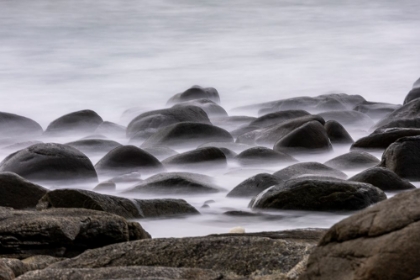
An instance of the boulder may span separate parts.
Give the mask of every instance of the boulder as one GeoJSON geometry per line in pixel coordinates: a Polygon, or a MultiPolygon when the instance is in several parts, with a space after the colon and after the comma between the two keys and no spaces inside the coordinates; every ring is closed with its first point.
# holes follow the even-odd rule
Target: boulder
{"type": "Polygon", "coordinates": [[[234,151],[232,152],[240,153],[245,150],[253,147],[254,146],[239,143],[225,142],[208,142],[210,143],[206,143],[199,146],[199,148],[206,147],[212,147],[223,148],[228,149],[234,151]]]}
{"type": "Polygon", "coordinates": [[[334,120],[330,120],[325,123],[324,127],[328,137],[333,144],[351,144],[354,142],[352,138],[342,125],[338,122],[334,120]]]}
{"type": "Polygon", "coordinates": [[[390,170],[386,168],[380,167],[373,167],[359,173],[348,179],[350,181],[352,181],[364,183],[368,183],[373,185],[384,191],[389,191],[404,190],[415,189],[415,186],[410,183],[409,181],[402,179],[396,174],[390,170]]]}
{"type": "Polygon", "coordinates": [[[31,181],[53,181],[63,183],[73,183],[77,181],[90,182],[97,182],[97,174],[91,162],[88,157],[78,150],[70,146],[53,143],[40,143],[21,150],[7,156],[0,164],[0,171],[8,171],[13,172],[31,181]]]}
{"type": "Polygon", "coordinates": [[[366,101],[362,103],[353,108],[354,111],[357,111],[363,113],[367,115],[373,119],[381,119],[393,112],[401,107],[401,105],[395,104],[376,102],[370,102],[366,101]]]}
{"type": "Polygon", "coordinates": [[[156,147],[152,147],[144,148],[143,150],[149,153],[155,157],[159,160],[163,160],[170,157],[178,154],[176,151],[167,147],[158,146],[156,147]]]}
{"type": "Polygon", "coordinates": [[[228,131],[231,131],[236,129],[242,126],[246,126],[251,122],[256,119],[255,117],[245,116],[229,116],[227,117],[219,117],[213,120],[212,121],[213,124],[224,129],[228,131]]]}
{"type": "Polygon", "coordinates": [[[110,140],[98,139],[83,139],[81,140],[75,141],[67,143],[65,144],[67,145],[75,148],[87,155],[94,155],[103,154],[107,153],[115,148],[119,147],[122,145],[121,144],[115,141],[110,140]]]}
{"type": "Polygon", "coordinates": [[[368,280],[372,279],[391,280],[395,279],[404,280],[410,280],[420,276],[420,268],[418,261],[420,254],[420,241],[418,233],[420,229],[420,209],[418,205],[420,198],[420,190],[414,190],[398,194],[391,198],[357,213],[343,220],[331,227],[323,237],[309,258],[306,271],[300,280],[333,279],[339,280],[350,279],[368,280]]]}
{"type": "Polygon", "coordinates": [[[378,128],[388,124],[393,121],[395,121],[401,119],[409,119],[420,118],[420,99],[415,99],[405,104],[401,107],[390,114],[380,121],[375,125],[375,128],[378,128]]]}
{"type": "Polygon", "coordinates": [[[129,145],[125,146],[120,146],[112,150],[108,153],[100,160],[96,163],[95,168],[99,175],[108,175],[112,176],[121,175],[133,172],[139,172],[142,174],[147,174],[163,170],[163,166],[155,157],[143,150],[134,146],[129,145]]]}
{"type": "Polygon", "coordinates": [[[284,111],[280,111],[263,115],[259,117],[253,121],[249,123],[249,126],[260,127],[260,128],[275,125],[277,125],[286,121],[300,117],[310,115],[307,111],[301,110],[288,110],[284,111]]]}
{"type": "Polygon", "coordinates": [[[311,121],[297,128],[286,135],[279,140],[274,144],[273,150],[280,152],[297,153],[307,152],[312,153],[317,153],[324,152],[332,150],[332,146],[324,127],[320,123],[316,121],[311,121]]]}
{"type": "Polygon", "coordinates": [[[420,135],[420,129],[410,128],[390,128],[388,129],[380,129],[376,130],[368,136],[363,137],[359,139],[354,143],[352,144],[351,149],[354,150],[358,149],[375,150],[383,150],[389,147],[389,146],[400,138],[408,136],[415,136],[420,135]]]}
{"type": "Polygon", "coordinates": [[[219,105],[215,103],[215,102],[208,99],[194,99],[196,100],[187,101],[174,105],[173,108],[175,108],[187,106],[194,106],[198,107],[202,109],[206,112],[209,117],[227,117],[228,115],[225,109],[219,105]]]}
{"type": "Polygon", "coordinates": [[[379,164],[380,160],[374,156],[366,152],[358,151],[351,151],[351,152],[338,156],[324,163],[325,165],[335,169],[344,170],[359,169],[363,169],[375,166],[379,164]]]}
{"type": "Polygon", "coordinates": [[[254,209],[279,209],[302,210],[325,211],[339,211],[360,210],[387,198],[382,190],[369,184],[353,182],[332,178],[307,178],[303,177],[289,180],[276,186],[271,187],[259,194],[251,204],[250,207],[254,209]]]}
{"type": "Polygon", "coordinates": [[[115,267],[149,266],[158,267],[158,266],[180,268],[210,269],[227,273],[233,273],[243,276],[247,279],[252,274],[264,275],[277,274],[288,272],[300,262],[310,251],[320,236],[319,231],[314,234],[313,230],[298,230],[294,233],[288,234],[287,232],[271,233],[216,235],[204,237],[168,238],[154,239],[122,243],[88,251],[78,257],[50,265],[48,269],[92,268],[115,267]]]}
{"type": "Polygon", "coordinates": [[[238,154],[233,151],[227,148],[221,147],[219,148],[217,149],[219,149],[223,152],[226,157],[226,159],[234,159],[237,155],[238,154]]]}
{"type": "Polygon", "coordinates": [[[79,254],[88,249],[96,248],[115,243],[141,239],[150,238],[149,234],[141,228],[140,224],[133,222],[127,222],[123,217],[99,211],[83,209],[52,209],[41,211],[33,211],[13,210],[10,208],[0,208],[0,257],[20,258],[24,258],[36,255],[44,255],[72,257],[79,254]]]}
{"type": "Polygon", "coordinates": [[[17,280],[40,280],[49,279],[72,280],[92,280],[115,279],[129,279],[160,280],[173,279],[194,280],[198,279],[207,280],[232,279],[223,273],[207,269],[189,268],[179,268],[155,266],[132,266],[128,267],[116,267],[94,268],[82,268],[60,269],[47,269],[28,272],[16,279],[17,280]]]}
{"type": "Polygon", "coordinates": [[[40,270],[55,262],[63,260],[65,258],[60,258],[49,256],[34,256],[21,261],[21,260],[10,258],[0,258],[0,279],[5,280],[12,280],[21,275],[29,271],[36,270],[40,270]]]}
{"type": "Polygon", "coordinates": [[[34,208],[37,204],[39,199],[45,195],[48,191],[48,190],[25,179],[14,173],[8,172],[0,172],[0,207],[11,207],[17,209],[34,208]]]}
{"type": "Polygon", "coordinates": [[[227,197],[253,197],[257,195],[266,189],[274,185],[276,185],[282,182],[279,178],[267,173],[261,173],[247,179],[240,183],[230,191],[227,195],[227,197]]]}
{"type": "Polygon", "coordinates": [[[420,78],[413,84],[413,88],[417,88],[420,87],[420,78]]]}
{"type": "Polygon", "coordinates": [[[80,110],[82,111],[73,112],[60,117],[49,124],[44,133],[49,136],[62,135],[67,135],[82,134],[93,133],[103,121],[101,117],[95,112],[91,110],[80,110]]]}
{"type": "Polygon", "coordinates": [[[377,131],[386,130],[390,128],[420,128],[420,117],[418,118],[414,117],[416,118],[410,118],[406,119],[406,118],[392,120],[386,124],[379,127],[374,131],[377,131]]]}
{"type": "Polygon", "coordinates": [[[380,165],[380,166],[385,167],[396,173],[400,177],[409,179],[414,180],[420,180],[420,136],[412,136],[410,137],[404,137],[399,139],[393,143],[384,151],[380,165]]]}
{"type": "Polygon", "coordinates": [[[93,191],[98,192],[112,192],[116,191],[116,183],[111,180],[106,181],[102,182],[95,186],[95,189],[94,187],[93,191]]]}
{"type": "Polygon", "coordinates": [[[294,178],[300,177],[306,175],[311,175],[326,176],[335,177],[341,179],[346,179],[348,175],[338,170],[317,162],[302,162],[304,163],[299,163],[289,166],[274,173],[273,175],[278,178],[284,181],[294,178]]]}
{"type": "Polygon", "coordinates": [[[347,110],[348,111],[343,110],[341,111],[335,111],[325,112],[318,114],[322,117],[327,121],[330,120],[334,120],[338,122],[344,126],[344,127],[357,128],[368,128],[374,125],[374,123],[372,119],[367,115],[363,113],[357,111],[347,110]]]}
{"type": "Polygon", "coordinates": [[[161,128],[178,123],[187,122],[191,122],[211,124],[207,114],[204,110],[196,106],[187,105],[179,107],[174,107],[166,109],[156,110],[143,113],[133,119],[128,125],[126,130],[126,134],[128,138],[134,138],[137,133],[145,133],[147,132],[151,135],[157,131],[161,128]]]}
{"type": "Polygon", "coordinates": [[[31,119],[18,115],[4,112],[0,112],[0,128],[1,138],[29,137],[38,136],[42,134],[43,130],[41,126],[36,122],[31,119]]]}
{"type": "Polygon", "coordinates": [[[419,98],[420,96],[420,87],[416,87],[418,88],[413,88],[407,95],[404,100],[404,105],[410,102],[415,99],[419,98]]]}
{"type": "Polygon", "coordinates": [[[206,147],[202,148],[198,148],[194,150],[172,156],[168,158],[162,162],[165,166],[171,166],[182,167],[190,169],[193,165],[194,168],[205,167],[214,167],[225,168],[227,164],[227,159],[224,153],[220,148],[212,147],[206,147]]]}
{"type": "Polygon", "coordinates": [[[200,86],[196,85],[195,85],[183,92],[175,95],[168,100],[167,104],[174,104],[187,101],[199,99],[208,99],[214,102],[219,103],[220,103],[220,98],[218,92],[215,88],[210,87],[204,88],[200,86]]]}
{"type": "Polygon", "coordinates": [[[212,193],[216,193],[222,190],[224,190],[215,185],[212,181],[211,177],[199,174],[190,173],[184,172],[169,172],[155,175],[145,180],[131,189],[126,191],[128,193],[140,193],[171,194],[189,194],[212,193]]]}
{"type": "Polygon", "coordinates": [[[161,129],[145,141],[142,145],[142,147],[167,146],[171,148],[186,147],[195,147],[210,142],[233,142],[232,136],[225,130],[209,124],[190,122],[185,122],[168,126],[161,129]]]}
{"type": "Polygon", "coordinates": [[[272,164],[285,163],[298,162],[293,157],[283,152],[279,152],[265,147],[253,147],[242,152],[236,156],[236,160],[242,165],[251,165],[272,164]]]}
{"type": "Polygon", "coordinates": [[[94,132],[96,134],[104,135],[112,137],[122,138],[125,137],[126,133],[126,127],[112,122],[106,121],[105,121],[99,125],[94,132]]]}

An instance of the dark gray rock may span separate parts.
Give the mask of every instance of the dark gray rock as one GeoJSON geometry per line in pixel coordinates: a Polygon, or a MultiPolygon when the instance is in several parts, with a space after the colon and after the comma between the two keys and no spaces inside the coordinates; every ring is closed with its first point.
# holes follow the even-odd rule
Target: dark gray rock
{"type": "Polygon", "coordinates": [[[344,126],[345,127],[352,128],[356,127],[357,128],[363,127],[361,128],[368,128],[374,125],[374,123],[372,119],[367,115],[363,113],[356,111],[349,110],[345,111],[343,110],[341,111],[335,111],[325,112],[318,114],[322,117],[327,121],[330,120],[334,120],[338,122],[344,126]]]}
{"type": "Polygon", "coordinates": [[[195,100],[188,101],[180,103],[179,103],[173,106],[173,108],[188,106],[196,106],[202,109],[206,112],[209,117],[227,117],[228,115],[225,109],[219,105],[212,101],[208,99],[197,99],[195,100]]]}
{"type": "Polygon", "coordinates": [[[373,185],[379,188],[384,191],[389,191],[404,190],[415,189],[415,186],[410,183],[409,181],[401,179],[397,174],[386,168],[380,167],[374,167],[363,171],[359,173],[348,179],[350,181],[354,181],[364,183],[368,183],[373,185]]]}
{"type": "Polygon", "coordinates": [[[141,228],[140,224],[133,222],[128,222],[122,217],[104,212],[84,209],[52,209],[41,211],[31,211],[13,210],[10,208],[0,208],[0,257],[20,258],[24,258],[36,255],[46,255],[72,257],[79,254],[88,249],[102,247],[109,244],[141,239],[150,238],[149,234],[141,228]]]}
{"type": "Polygon", "coordinates": [[[43,132],[42,127],[36,122],[31,119],[18,115],[4,112],[0,112],[0,128],[1,138],[27,137],[40,136],[43,132]]]}
{"type": "Polygon", "coordinates": [[[26,141],[24,142],[20,142],[6,146],[3,148],[2,149],[15,152],[15,151],[24,149],[33,145],[43,143],[42,141],[26,141]]]}
{"type": "Polygon", "coordinates": [[[366,101],[362,103],[353,108],[354,111],[357,111],[365,114],[374,119],[381,119],[393,112],[401,107],[401,105],[395,104],[376,102],[370,102],[366,101]]]}
{"type": "Polygon", "coordinates": [[[173,166],[182,167],[190,169],[193,165],[195,168],[203,167],[212,168],[216,167],[223,168],[227,166],[227,160],[226,156],[220,148],[212,147],[206,147],[202,148],[198,148],[194,150],[179,154],[168,158],[162,162],[166,166],[173,166]]]}
{"type": "Polygon", "coordinates": [[[25,149],[15,152],[4,159],[0,164],[0,171],[8,171],[13,172],[31,181],[57,181],[61,183],[68,183],[78,181],[97,182],[97,174],[91,162],[88,157],[78,150],[70,146],[53,143],[43,143],[33,145],[25,149]]]}
{"type": "Polygon", "coordinates": [[[340,110],[346,110],[347,108],[345,105],[338,100],[333,98],[329,98],[329,99],[320,100],[316,106],[314,108],[315,111],[320,112],[330,111],[335,110],[333,111],[340,110]]]}
{"type": "Polygon", "coordinates": [[[233,151],[227,148],[221,147],[217,148],[220,149],[224,154],[228,160],[230,159],[234,159],[237,155],[238,154],[233,151]]]}
{"type": "Polygon", "coordinates": [[[419,98],[420,96],[420,87],[416,87],[418,88],[413,88],[407,95],[404,100],[404,105],[410,102],[415,99],[419,98]]]}
{"type": "Polygon", "coordinates": [[[286,121],[300,117],[308,115],[310,115],[307,111],[301,110],[285,110],[287,111],[282,111],[266,114],[259,117],[255,120],[249,123],[249,126],[260,127],[260,128],[269,126],[273,125],[277,125],[286,121]]]}
{"type": "Polygon", "coordinates": [[[374,156],[366,152],[356,151],[351,151],[351,152],[338,156],[324,163],[327,166],[341,170],[361,169],[375,166],[379,164],[380,160],[374,156]]]}
{"type": "Polygon", "coordinates": [[[104,135],[114,137],[120,138],[125,137],[126,133],[126,127],[112,122],[106,121],[105,121],[99,125],[94,132],[96,134],[104,135]]]}
{"type": "Polygon", "coordinates": [[[354,142],[352,138],[349,134],[341,124],[334,120],[330,120],[325,123],[324,127],[326,131],[328,137],[333,144],[350,144],[354,142]]]}
{"type": "Polygon", "coordinates": [[[420,99],[415,99],[405,104],[400,108],[396,110],[377,123],[374,128],[378,128],[386,125],[393,121],[399,120],[402,119],[411,119],[420,118],[420,99]]]}
{"type": "Polygon", "coordinates": [[[158,147],[152,147],[144,148],[143,150],[151,154],[159,160],[163,160],[170,157],[178,154],[176,151],[167,147],[162,147],[156,146],[158,147]]]}
{"type": "Polygon", "coordinates": [[[281,209],[302,210],[325,211],[337,211],[360,210],[380,201],[386,199],[385,193],[380,189],[369,184],[352,182],[337,179],[313,178],[299,178],[291,179],[278,185],[274,186],[259,194],[251,204],[250,207],[254,209],[281,209]]]}
{"type": "Polygon", "coordinates": [[[293,157],[283,152],[279,152],[265,147],[253,147],[242,152],[236,156],[236,160],[242,165],[260,165],[265,164],[263,165],[270,164],[287,163],[298,162],[293,157]]]}
{"type": "Polygon", "coordinates": [[[418,233],[420,229],[420,209],[418,205],[420,198],[420,190],[414,190],[398,194],[391,198],[357,213],[332,226],[323,237],[309,258],[306,272],[299,280],[309,280],[334,279],[338,280],[353,279],[368,280],[372,279],[391,280],[395,279],[410,280],[420,275],[420,268],[418,261],[420,254],[420,241],[418,233]]]}
{"type": "Polygon", "coordinates": [[[330,151],[332,150],[332,146],[324,127],[320,123],[316,121],[311,121],[297,128],[286,135],[279,140],[274,144],[273,150],[280,152],[293,153],[318,153],[330,151]]]}
{"type": "Polygon", "coordinates": [[[227,197],[253,197],[260,193],[271,186],[276,185],[282,182],[279,178],[267,173],[261,173],[247,179],[240,183],[227,194],[227,197]]]}
{"type": "Polygon", "coordinates": [[[39,199],[45,195],[48,191],[48,190],[25,179],[14,173],[8,172],[0,172],[0,207],[11,207],[17,209],[34,208],[37,204],[39,199]]]}
{"type": "Polygon", "coordinates": [[[248,125],[251,122],[256,119],[255,117],[245,116],[229,116],[227,117],[220,117],[213,120],[212,121],[213,124],[224,129],[228,131],[231,131],[236,129],[240,127],[248,125]]]}
{"type": "Polygon", "coordinates": [[[95,112],[91,110],[80,110],[82,111],[73,112],[65,115],[55,120],[49,124],[45,131],[45,134],[50,136],[59,135],[67,135],[82,134],[93,133],[103,121],[101,117],[95,112]]]}
{"type": "Polygon", "coordinates": [[[399,139],[403,137],[410,136],[415,136],[420,135],[420,129],[408,128],[388,128],[390,129],[378,130],[375,131],[369,135],[361,138],[356,141],[351,147],[352,150],[362,149],[371,150],[382,150],[387,148],[393,143],[399,139]]]}
{"type": "Polygon", "coordinates": [[[180,107],[176,107],[165,109],[151,111],[143,113],[136,117],[129,123],[127,127],[126,132],[127,137],[132,139],[136,137],[134,136],[139,133],[147,133],[151,135],[157,131],[161,128],[178,123],[187,122],[191,122],[211,124],[207,114],[204,110],[196,106],[186,105],[180,107]]]}
{"type": "Polygon", "coordinates": [[[227,131],[215,126],[208,124],[189,122],[185,122],[168,126],[161,129],[145,141],[142,145],[142,147],[164,146],[173,147],[198,146],[210,142],[233,142],[233,138],[227,131]]]}
{"type": "Polygon", "coordinates": [[[155,157],[143,150],[134,146],[128,145],[118,147],[112,150],[108,153],[97,163],[96,162],[95,168],[100,175],[110,175],[112,176],[121,175],[133,172],[139,172],[142,174],[147,174],[163,170],[163,166],[155,157]]]}
{"type": "Polygon", "coordinates": [[[223,148],[231,150],[234,152],[239,153],[253,147],[250,145],[243,144],[239,143],[225,142],[210,142],[199,146],[199,148],[206,147],[212,147],[223,148]]]}
{"type": "Polygon", "coordinates": [[[213,183],[211,177],[203,175],[191,173],[183,172],[169,172],[155,175],[145,180],[131,189],[125,192],[130,193],[144,193],[167,194],[188,194],[211,193],[215,193],[224,190],[214,184],[213,183]]]}
{"type": "Polygon", "coordinates": [[[273,175],[280,179],[284,181],[295,178],[305,175],[309,175],[328,176],[335,177],[341,179],[346,179],[348,175],[338,170],[317,162],[304,162],[302,163],[298,163],[287,167],[274,173],[273,175]]]}
{"type": "Polygon", "coordinates": [[[220,103],[220,98],[218,92],[215,88],[210,87],[204,88],[200,86],[195,85],[183,92],[175,95],[168,100],[167,104],[173,104],[177,103],[182,102],[199,99],[208,99],[217,103],[220,103]]]}
{"type": "Polygon", "coordinates": [[[380,165],[380,166],[385,167],[396,173],[400,177],[409,179],[414,180],[420,180],[420,136],[412,136],[410,137],[404,137],[399,139],[393,143],[384,151],[380,165]]]}
{"type": "Polygon", "coordinates": [[[420,128],[420,118],[411,118],[407,119],[404,118],[400,119],[392,120],[386,124],[379,127],[374,131],[377,131],[386,130],[390,128],[420,128]]]}
{"type": "Polygon", "coordinates": [[[88,155],[94,155],[107,153],[115,148],[116,148],[121,146],[121,144],[115,141],[102,139],[82,139],[84,140],[80,140],[67,143],[65,144],[71,146],[88,155]]]}
{"type": "Polygon", "coordinates": [[[420,87],[420,78],[413,84],[413,88],[417,88],[420,87]]]}
{"type": "Polygon", "coordinates": [[[40,270],[55,262],[63,260],[65,258],[60,258],[49,256],[35,256],[26,259],[22,261],[17,259],[9,258],[4,258],[0,259],[0,279],[5,280],[12,280],[21,275],[29,271],[35,270],[39,269],[40,270]]]}
{"type": "Polygon", "coordinates": [[[96,192],[96,191],[103,192],[101,191],[108,192],[114,192],[116,190],[116,186],[115,182],[114,182],[110,180],[102,182],[95,186],[96,187],[92,190],[96,192]]]}

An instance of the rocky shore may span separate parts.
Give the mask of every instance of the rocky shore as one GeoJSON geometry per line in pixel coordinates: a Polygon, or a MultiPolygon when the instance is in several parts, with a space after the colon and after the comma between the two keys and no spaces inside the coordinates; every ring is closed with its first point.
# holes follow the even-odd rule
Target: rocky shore
{"type": "Polygon", "coordinates": [[[420,92],[418,81],[404,99],[403,105],[368,101],[361,96],[342,93],[284,99],[241,107],[229,111],[222,107],[222,98],[215,88],[194,86],[169,98],[168,103],[157,110],[137,112],[129,108],[131,118],[127,126],[106,121],[93,110],[85,110],[68,113],[52,121],[44,130],[36,121],[13,113],[0,112],[0,148],[7,156],[0,162],[0,280],[27,279],[250,279],[258,280],[290,279],[395,279],[410,280],[420,276],[418,261],[420,249],[420,192],[412,182],[420,179],[420,92]],[[215,194],[231,199],[247,199],[248,211],[231,209],[222,214],[232,217],[273,220],[274,227],[282,218],[277,211],[310,211],[326,213],[347,213],[348,217],[328,229],[318,228],[251,232],[238,228],[229,233],[179,238],[156,238],[142,225],[142,221],[176,219],[201,215],[212,205],[215,194]],[[230,171],[229,166],[236,166],[235,171],[262,170],[269,167],[276,172],[250,172],[245,180],[226,189],[202,171],[230,171]],[[193,206],[187,199],[192,195],[209,196],[200,208],[193,206]],[[344,146],[346,151],[326,161],[316,159],[344,146]],[[301,161],[307,155],[316,160],[301,161]]]}

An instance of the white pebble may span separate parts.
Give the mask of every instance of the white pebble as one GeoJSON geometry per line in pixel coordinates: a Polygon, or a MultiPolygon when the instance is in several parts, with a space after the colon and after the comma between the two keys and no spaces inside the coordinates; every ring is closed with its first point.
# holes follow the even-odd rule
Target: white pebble
{"type": "Polygon", "coordinates": [[[231,229],[230,229],[229,233],[245,233],[245,229],[242,227],[235,227],[231,229]]]}

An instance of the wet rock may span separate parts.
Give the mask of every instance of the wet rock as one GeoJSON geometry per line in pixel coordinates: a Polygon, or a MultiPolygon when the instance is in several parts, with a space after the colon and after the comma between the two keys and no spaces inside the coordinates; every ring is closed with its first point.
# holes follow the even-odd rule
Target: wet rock
{"type": "Polygon", "coordinates": [[[189,267],[214,270],[234,273],[239,275],[248,276],[256,272],[262,275],[287,272],[303,259],[314,245],[317,239],[306,239],[301,230],[300,239],[286,238],[280,239],[281,233],[256,236],[244,234],[233,234],[217,236],[182,238],[151,239],[140,242],[129,242],[108,246],[98,249],[90,250],[75,258],[51,265],[48,269],[91,268],[111,267],[152,266],[176,267],[178,268],[189,267]],[[279,239],[269,238],[273,235],[279,239]]]}
{"type": "Polygon", "coordinates": [[[151,154],[159,160],[163,160],[170,157],[178,154],[176,151],[167,147],[157,146],[159,147],[152,147],[144,148],[143,150],[151,154]]]}
{"type": "Polygon", "coordinates": [[[64,258],[60,258],[49,256],[34,256],[21,261],[21,260],[10,258],[4,258],[0,259],[0,279],[4,280],[9,279],[11,280],[29,271],[43,269],[52,263],[64,260],[64,258]]]}
{"type": "Polygon", "coordinates": [[[155,157],[143,150],[134,146],[128,145],[118,147],[112,150],[108,153],[97,163],[96,162],[95,168],[100,175],[110,175],[112,176],[121,175],[133,172],[139,172],[142,174],[147,174],[163,170],[163,166],[155,157]]]}
{"type": "Polygon", "coordinates": [[[420,87],[420,78],[413,84],[413,88],[417,88],[420,87]]]}
{"type": "Polygon", "coordinates": [[[222,168],[226,167],[227,163],[227,159],[224,153],[220,148],[212,147],[205,147],[203,148],[198,148],[194,150],[179,154],[168,158],[162,162],[166,166],[172,166],[188,168],[192,168],[193,165],[195,169],[196,168],[204,167],[211,168],[216,168],[214,167],[222,168]]]}
{"type": "Polygon", "coordinates": [[[308,115],[310,115],[307,111],[301,110],[285,110],[287,111],[282,111],[266,114],[259,117],[255,120],[248,124],[251,126],[260,127],[260,128],[269,126],[273,125],[277,125],[283,122],[300,117],[308,115]]]}
{"type": "Polygon", "coordinates": [[[252,146],[244,144],[239,143],[225,142],[210,142],[199,146],[199,148],[208,147],[226,148],[227,149],[234,151],[232,152],[240,153],[245,150],[248,149],[252,148],[252,146]]]}
{"type": "Polygon", "coordinates": [[[367,115],[363,113],[356,111],[349,110],[345,111],[335,111],[325,112],[318,114],[322,117],[327,121],[330,120],[334,120],[338,122],[344,126],[345,127],[368,128],[374,125],[374,123],[372,119],[367,115]]]}
{"type": "Polygon", "coordinates": [[[390,122],[377,128],[375,131],[379,131],[386,130],[390,128],[420,128],[420,118],[414,118],[406,119],[402,118],[402,119],[391,120],[390,122]]]}
{"type": "Polygon", "coordinates": [[[1,149],[12,151],[14,152],[18,150],[24,149],[30,146],[37,144],[44,143],[41,141],[26,141],[24,142],[20,142],[6,146],[3,148],[1,149]]]}
{"type": "Polygon", "coordinates": [[[383,118],[401,107],[401,105],[387,103],[375,102],[370,102],[366,101],[356,106],[353,110],[356,111],[363,113],[374,119],[379,119],[383,118]]]}
{"type": "Polygon", "coordinates": [[[126,127],[112,122],[106,121],[105,121],[99,125],[94,132],[95,134],[99,134],[114,137],[121,138],[125,137],[126,133],[126,127]]]}
{"type": "Polygon", "coordinates": [[[412,279],[420,275],[420,268],[417,261],[420,256],[420,241],[418,235],[420,228],[419,218],[420,214],[418,203],[420,196],[420,189],[402,193],[357,213],[341,221],[328,230],[309,258],[306,272],[300,279],[304,280],[315,279],[352,279],[356,277],[361,280],[376,279],[390,280],[395,279],[407,280],[412,279]]]}
{"type": "Polygon", "coordinates": [[[224,190],[212,183],[212,178],[204,175],[184,172],[169,172],[155,175],[145,180],[141,183],[137,185],[133,188],[125,192],[128,193],[144,193],[167,194],[188,194],[211,193],[215,193],[224,190]]]}
{"type": "Polygon", "coordinates": [[[337,179],[313,178],[298,178],[296,179],[291,179],[281,184],[274,186],[259,194],[250,206],[252,209],[281,209],[302,210],[325,211],[336,211],[359,210],[386,199],[385,193],[380,189],[369,184],[352,182],[337,179]]]}
{"type": "Polygon", "coordinates": [[[129,241],[131,236],[134,240],[149,237],[148,233],[144,231],[138,223],[127,222],[123,217],[99,211],[80,209],[52,209],[41,211],[31,211],[13,210],[10,208],[0,208],[0,257],[23,258],[29,257],[34,255],[69,256],[74,256],[79,254],[88,249],[96,248],[115,243],[129,241]],[[137,233],[142,232],[141,236],[137,233]]]}
{"type": "Polygon", "coordinates": [[[265,147],[253,147],[242,152],[236,156],[236,160],[242,165],[254,165],[269,164],[288,163],[294,162],[298,161],[291,156],[283,152],[279,152],[265,147]]]}
{"type": "Polygon", "coordinates": [[[67,135],[82,134],[93,133],[103,121],[101,117],[95,112],[91,110],[80,110],[82,111],[73,112],[65,115],[55,120],[49,124],[45,131],[45,134],[50,136],[61,135],[67,135]]]}
{"type": "Polygon", "coordinates": [[[335,177],[341,179],[346,179],[348,175],[338,170],[317,162],[305,162],[303,163],[298,163],[287,167],[274,173],[273,175],[278,178],[284,181],[295,178],[305,175],[309,175],[328,176],[335,177]]]}
{"type": "Polygon", "coordinates": [[[199,99],[208,99],[214,102],[219,103],[220,103],[220,98],[218,92],[215,88],[209,87],[205,88],[195,85],[183,92],[175,95],[168,100],[167,104],[173,104],[177,103],[182,102],[199,99]]]}
{"type": "Polygon", "coordinates": [[[184,122],[168,126],[161,129],[145,141],[142,145],[142,147],[167,146],[173,148],[173,147],[198,146],[210,142],[233,142],[233,138],[227,131],[215,126],[208,124],[188,122],[184,122]]]}
{"type": "Polygon", "coordinates": [[[375,127],[376,128],[384,126],[390,123],[390,122],[402,119],[411,119],[420,118],[420,99],[415,99],[405,104],[400,108],[396,110],[392,113],[387,116],[376,124],[375,127]]]}
{"type": "Polygon", "coordinates": [[[255,117],[245,116],[230,116],[226,117],[220,117],[213,120],[212,121],[213,124],[224,129],[228,131],[231,131],[236,129],[242,126],[246,126],[247,125],[251,122],[256,119],[255,117]]]}
{"type": "Polygon", "coordinates": [[[371,150],[382,150],[387,148],[393,143],[399,139],[403,137],[410,136],[415,136],[420,135],[420,129],[406,128],[391,128],[383,130],[376,130],[371,134],[367,136],[361,138],[356,141],[351,147],[352,150],[362,149],[371,150]]]}
{"type": "Polygon", "coordinates": [[[385,167],[396,173],[400,177],[409,179],[414,180],[420,180],[420,136],[412,136],[410,137],[404,137],[399,139],[393,143],[384,151],[380,165],[380,166],[385,167]]]}
{"type": "Polygon", "coordinates": [[[227,194],[227,197],[253,197],[260,193],[266,189],[274,185],[278,184],[283,181],[271,174],[265,173],[261,173],[247,179],[240,183],[227,194]]]}
{"type": "Polygon", "coordinates": [[[145,218],[159,218],[166,217],[181,216],[194,215],[201,214],[197,210],[183,199],[172,199],[166,198],[164,199],[134,199],[138,207],[140,214],[145,218]]]}
{"type": "Polygon", "coordinates": [[[18,115],[4,112],[0,112],[0,128],[1,138],[27,137],[31,137],[41,135],[43,131],[42,127],[36,122],[31,119],[18,115]]]}
{"type": "Polygon", "coordinates": [[[196,106],[202,109],[206,112],[209,117],[224,117],[229,116],[224,108],[212,101],[208,99],[197,99],[195,100],[188,101],[180,103],[179,103],[172,108],[174,108],[188,106],[196,106]]]}
{"type": "Polygon", "coordinates": [[[77,181],[90,182],[97,182],[97,174],[91,162],[88,157],[78,150],[70,146],[53,143],[42,143],[33,145],[9,155],[0,164],[0,171],[8,171],[13,172],[31,181],[54,181],[62,183],[69,183],[77,181]]]}
{"type": "Polygon", "coordinates": [[[83,139],[85,140],[80,140],[67,143],[65,144],[77,149],[83,153],[89,155],[94,155],[107,153],[117,147],[121,147],[121,144],[115,141],[110,140],[98,139],[83,139]]]}
{"type": "Polygon", "coordinates": [[[114,183],[129,183],[138,182],[142,181],[140,172],[132,172],[127,174],[119,175],[114,177],[109,180],[110,181],[114,183]]]}
{"type": "Polygon", "coordinates": [[[348,179],[349,181],[353,181],[371,184],[379,188],[384,191],[407,190],[411,189],[415,189],[415,186],[410,183],[409,181],[402,179],[396,174],[390,170],[386,168],[380,167],[374,167],[363,171],[348,179]]]}
{"type": "Polygon", "coordinates": [[[238,154],[227,148],[221,147],[220,147],[221,148],[217,148],[219,149],[223,152],[226,157],[227,160],[232,159],[234,159],[237,155],[238,154]]]}
{"type": "Polygon", "coordinates": [[[338,156],[324,163],[327,166],[341,170],[361,169],[366,168],[372,167],[379,164],[381,161],[374,156],[366,152],[356,151],[351,151],[351,152],[338,156]]]}
{"type": "Polygon", "coordinates": [[[177,279],[194,280],[198,279],[207,280],[232,279],[239,278],[229,278],[226,274],[208,269],[186,268],[178,268],[155,266],[131,266],[129,267],[117,267],[95,268],[83,268],[61,269],[49,269],[33,271],[27,273],[18,278],[17,280],[39,280],[50,279],[73,280],[92,280],[115,279],[136,279],[153,280],[177,279]]]}
{"type": "Polygon", "coordinates": [[[415,99],[419,98],[420,96],[420,87],[416,87],[418,88],[413,88],[407,95],[404,100],[404,105],[410,102],[415,99]]]}
{"type": "Polygon", "coordinates": [[[332,150],[332,146],[324,127],[320,123],[316,121],[311,121],[297,128],[286,135],[276,142],[273,148],[273,150],[280,152],[295,153],[307,152],[316,153],[324,152],[332,150]]]}
{"type": "Polygon", "coordinates": [[[110,180],[102,182],[95,186],[96,187],[92,190],[96,191],[103,192],[101,191],[108,192],[112,192],[116,190],[116,186],[115,182],[114,182],[110,180]]]}
{"type": "Polygon", "coordinates": [[[334,120],[330,120],[325,123],[324,127],[326,131],[328,137],[333,144],[350,144],[354,142],[352,138],[349,134],[341,124],[334,120]]]}
{"type": "Polygon", "coordinates": [[[48,191],[48,190],[25,179],[14,173],[8,172],[0,172],[0,207],[11,207],[17,209],[34,208],[37,204],[39,199],[45,195],[48,191]]]}

